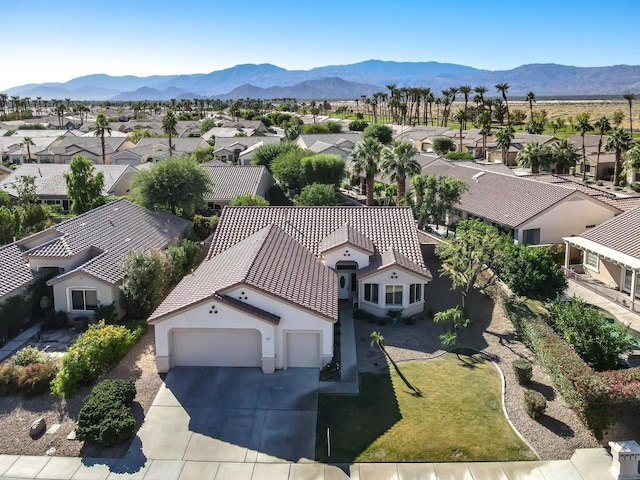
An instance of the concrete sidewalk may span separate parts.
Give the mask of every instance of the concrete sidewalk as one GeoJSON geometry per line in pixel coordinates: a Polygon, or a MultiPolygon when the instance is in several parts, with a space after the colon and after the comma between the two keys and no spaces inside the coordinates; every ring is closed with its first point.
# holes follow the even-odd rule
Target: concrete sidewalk
{"type": "Polygon", "coordinates": [[[17,336],[3,345],[0,349],[0,362],[11,356],[17,351],[28,343],[32,338],[35,335],[40,331],[40,324],[33,326],[21,333],[17,336]]]}
{"type": "Polygon", "coordinates": [[[340,318],[340,381],[320,381],[319,392],[323,394],[350,394],[355,395],[359,394],[359,390],[355,330],[353,315],[353,309],[341,303],[339,312],[340,318]]]}
{"type": "Polygon", "coordinates": [[[640,332],[640,314],[634,313],[615,302],[581,285],[573,280],[568,279],[568,287],[565,296],[569,298],[576,296],[582,299],[586,302],[604,309],[616,317],[623,325],[629,325],[631,329],[640,332]]]}
{"type": "Polygon", "coordinates": [[[610,470],[611,458],[605,449],[584,449],[576,451],[571,460],[520,462],[408,463],[355,464],[338,466],[312,463],[242,463],[136,459],[108,459],[22,456],[0,455],[0,479],[96,480],[132,479],[157,480],[319,480],[407,480],[411,479],[444,480],[613,480],[610,470]]]}

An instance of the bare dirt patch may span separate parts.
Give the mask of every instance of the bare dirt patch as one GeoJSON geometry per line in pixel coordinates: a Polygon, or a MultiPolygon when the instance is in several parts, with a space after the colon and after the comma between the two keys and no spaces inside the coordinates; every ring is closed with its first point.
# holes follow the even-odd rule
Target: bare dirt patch
{"type": "MultiPolygon", "coordinates": [[[[93,386],[88,386],[78,391],[71,399],[63,400],[52,395],[44,395],[29,399],[19,396],[2,397],[0,404],[0,453],[22,455],[45,455],[48,451],[55,456],[123,457],[129,446],[130,442],[110,448],[102,448],[75,440],[67,440],[67,436],[74,430],[78,413],[93,386]],[[48,428],[55,424],[60,424],[59,430],[52,434],[44,434],[34,440],[29,435],[29,428],[32,422],[39,417],[44,417],[48,428]]],[[[156,370],[154,359],[154,340],[153,327],[149,330],[120,363],[103,378],[128,378],[135,381],[137,392],[134,402],[134,413],[139,428],[162,382],[156,370]]]]}

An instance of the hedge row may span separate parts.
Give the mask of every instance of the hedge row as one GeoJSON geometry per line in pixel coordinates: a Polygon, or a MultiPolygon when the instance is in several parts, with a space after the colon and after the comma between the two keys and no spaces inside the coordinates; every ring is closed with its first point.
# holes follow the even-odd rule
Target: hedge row
{"type": "Polygon", "coordinates": [[[543,320],[531,312],[525,304],[515,299],[510,299],[506,304],[508,314],[522,340],[538,357],[541,363],[550,375],[557,389],[570,406],[593,433],[598,440],[602,439],[604,431],[616,421],[617,412],[640,410],[640,369],[634,368],[597,372],[589,365],[543,320]]]}

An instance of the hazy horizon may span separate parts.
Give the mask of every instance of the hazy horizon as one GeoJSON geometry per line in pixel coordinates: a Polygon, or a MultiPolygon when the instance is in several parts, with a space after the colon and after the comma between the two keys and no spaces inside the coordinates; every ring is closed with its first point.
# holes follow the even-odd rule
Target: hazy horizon
{"type": "Polygon", "coordinates": [[[534,4],[497,0],[482,2],[462,1],[458,2],[407,0],[393,4],[379,0],[326,1],[320,6],[288,0],[273,0],[268,3],[246,0],[239,9],[234,2],[186,0],[180,3],[151,0],[114,0],[100,4],[71,0],[61,4],[42,0],[1,0],[0,14],[5,20],[3,27],[4,40],[0,45],[3,73],[0,77],[0,90],[31,83],[64,82],[76,77],[95,74],[148,76],[207,73],[241,64],[269,63],[290,70],[307,70],[319,66],[352,64],[372,59],[402,62],[435,62],[459,64],[486,70],[508,70],[524,64],[552,63],[582,67],[640,64],[640,53],[635,47],[632,30],[621,23],[621,18],[631,19],[640,14],[640,1],[618,0],[613,8],[603,8],[601,3],[586,2],[576,6],[569,2],[539,1],[534,4]]]}

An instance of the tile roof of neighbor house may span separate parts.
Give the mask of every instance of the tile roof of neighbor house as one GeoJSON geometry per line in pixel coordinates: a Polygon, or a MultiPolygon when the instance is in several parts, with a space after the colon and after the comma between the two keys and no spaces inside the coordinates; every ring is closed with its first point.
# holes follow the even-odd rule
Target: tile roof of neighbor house
{"type": "Polygon", "coordinates": [[[581,237],[616,251],[640,260],[640,208],[636,208],[617,216],[587,231],[580,236],[581,237]]]}
{"type": "MultiPolygon", "coordinates": [[[[70,169],[70,164],[23,164],[16,169],[9,175],[0,182],[0,189],[16,197],[15,185],[19,177],[27,176],[31,176],[35,178],[36,195],[49,196],[67,196],[67,188],[64,176],[70,169]]],[[[122,177],[129,167],[128,165],[110,165],[94,164],[95,172],[102,172],[104,176],[104,183],[103,192],[105,195],[110,193],[115,185],[122,177]]]]}
{"type": "MultiPolygon", "coordinates": [[[[92,153],[98,156],[102,156],[101,138],[93,136],[85,137],[65,136],[60,142],[48,148],[56,155],[72,155],[84,150],[92,153]]],[[[124,143],[128,141],[128,137],[113,137],[105,136],[105,153],[109,155],[119,150],[124,143]]]]}
{"type": "MultiPolygon", "coordinates": [[[[43,256],[47,255],[56,256],[60,253],[67,257],[91,250],[93,257],[75,269],[56,277],[55,281],[80,271],[88,274],[108,283],[114,284],[120,281],[123,274],[119,264],[129,251],[136,250],[160,249],[164,248],[184,232],[191,222],[166,212],[154,212],[125,200],[119,200],[107,204],[59,224],[44,231],[58,233],[59,237],[29,250],[22,251],[25,257],[32,255],[43,256]]],[[[35,236],[31,236],[16,242],[20,245],[27,243],[35,236]]]]}
{"type": "MultiPolygon", "coordinates": [[[[179,137],[177,138],[172,138],[172,143],[173,151],[178,154],[190,154],[198,148],[206,148],[210,145],[200,137],[185,137],[183,138],[179,137]]],[[[153,150],[160,149],[158,150],[166,149],[168,152],[168,138],[149,137],[145,137],[140,139],[136,146],[151,146],[153,150]]]]}
{"type": "Polygon", "coordinates": [[[205,194],[205,200],[210,202],[221,201],[230,201],[240,195],[251,194],[253,195],[261,193],[258,190],[262,180],[266,176],[270,176],[265,166],[241,166],[229,165],[215,166],[203,164],[201,166],[204,170],[212,185],[212,189],[205,194]]]}
{"type": "Polygon", "coordinates": [[[380,257],[376,257],[369,266],[357,272],[359,278],[365,278],[378,271],[389,267],[396,266],[412,272],[431,280],[432,278],[431,272],[425,267],[421,267],[394,248],[391,248],[386,251],[380,257]]]}
{"type": "Polygon", "coordinates": [[[240,285],[247,285],[290,303],[294,304],[334,321],[338,319],[337,275],[310,252],[278,226],[271,224],[260,229],[229,248],[214,256],[207,259],[191,274],[186,276],[167,297],[149,319],[150,323],[206,299],[224,299],[228,290],[240,285]]]}
{"type": "Polygon", "coordinates": [[[319,246],[319,252],[324,252],[348,243],[353,245],[372,256],[375,251],[375,246],[371,239],[367,237],[347,223],[342,226],[322,239],[319,246]]]}
{"type": "Polygon", "coordinates": [[[515,228],[564,199],[577,192],[576,188],[550,183],[539,182],[535,180],[475,169],[459,165],[447,171],[447,175],[464,180],[467,184],[467,189],[462,195],[457,208],[478,217],[484,218],[499,224],[515,228]]]}
{"type": "Polygon", "coordinates": [[[207,162],[201,164],[201,166],[206,167],[213,167],[226,166],[230,165],[218,159],[214,159],[207,162]]]}
{"type": "Polygon", "coordinates": [[[277,225],[299,242],[316,256],[320,255],[321,241],[347,223],[350,226],[371,240],[375,247],[374,255],[381,255],[390,248],[395,248],[419,266],[425,267],[419,244],[414,218],[410,207],[371,207],[365,208],[355,207],[326,206],[322,207],[225,207],[212,242],[209,256],[215,256],[261,229],[271,224],[277,225]]]}
{"type": "Polygon", "coordinates": [[[22,256],[23,249],[17,243],[13,243],[0,248],[0,271],[2,272],[0,276],[0,298],[1,298],[30,283],[38,276],[38,273],[31,270],[28,264],[22,256]]]}

